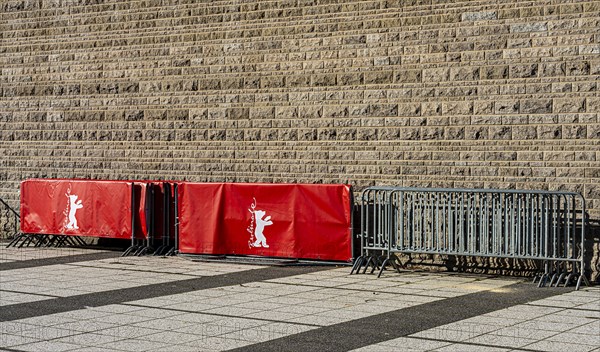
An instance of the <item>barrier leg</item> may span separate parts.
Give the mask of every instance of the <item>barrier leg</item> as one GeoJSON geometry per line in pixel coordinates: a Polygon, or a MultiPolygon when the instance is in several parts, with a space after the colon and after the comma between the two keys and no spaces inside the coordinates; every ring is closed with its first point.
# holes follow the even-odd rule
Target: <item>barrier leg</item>
{"type": "Polygon", "coordinates": [[[373,264],[374,264],[372,269],[371,270],[370,274],[373,274],[375,270],[379,269],[380,267],[384,267],[384,264],[387,258],[386,256],[375,256],[374,259],[373,264]]]}
{"type": "Polygon", "coordinates": [[[579,290],[580,287],[582,282],[587,286],[589,287],[590,285],[590,283],[586,276],[585,276],[583,268],[583,264],[582,262],[579,266],[578,273],[579,271],[579,276],[576,285],[576,290],[579,290]]]}
{"type": "Polygon", "coordinates": [[[18,243],[21,238],[21,236],[24,234],[18,234],[10,241],[6,247],[7,248],[8,248],[15,245],[17,243],[18,243]]]}
{"type": "Polygon", "coordinates": [[[357,275],[364,260],[365,259],[364,256],[360,256],[356,258],[353,266],[351,270],[350,275],[351,275],[356,271],[357,275]]]}
{"type": "Polygon", "coordinates": [[[373,256],[369,256],[364,268],[363,272],[361,273],[365,274],[370,264],[373,260],[373,256]]]}
{"type": "Polygon", "coordinates": [[[549,277],[549,270],[548,263],[547,260],[544,264],[544,272],[540,279],[539,284],[538,282],[538,287],[544,287],[549,277]]]}
{"type": "Polygon", "coordinates": [[[551,265],[552,268],[553,266],[556,270],[553,273],[549,283],[549,287],[552,287],[554,283],[558,276],[559,268],[557,264],[557,266],[551,265]]]}
{"type": "Polygon", "coordinates": [[[380,278],[383,273],[384,270],[387,264],[390,260],[390,258],[386,258],[383,263],[382,262],[381,268],[379,272],[377,277],[380,278]]]}
{"type": "Polygon", "coordinates": [[[568,273],[568,274],[565,279],[565,283],[564,283],[563,287],[567,287],[570,283],[572,278],[573,278],[573,273],[568,273]]]}
{"type": "Polygon", "coordinates": [[[559,287],[560,283],[564,280],[567,274],[566,267],[563,266],[562,271],[559,276],[556,282],[554,287],[559,287]]]}
{"type": "Polygon", "coordinates": [[[22,248],[24,246],[29,246],[29,245],[33,240],[32,235],[27,235],[25,239],[19,246],[19,248],[22,248]]]}

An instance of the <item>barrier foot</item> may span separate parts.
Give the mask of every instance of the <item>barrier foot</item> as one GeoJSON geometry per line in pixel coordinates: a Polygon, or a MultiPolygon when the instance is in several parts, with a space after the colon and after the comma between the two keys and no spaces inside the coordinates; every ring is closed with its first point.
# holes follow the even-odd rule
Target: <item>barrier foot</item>
{"type": "Polygon", "coordinates": [[[17,243],[23,238],[24,234],[20,233],[13,238],[11,242],[10,241],[6,247],[7,248],[8,248],[12,246],[16,246],[17,243]]]}
{"type": "Polygon", "coordinates": [[[559,276],[556,282],[555,281],[555,286],[553,287],[559,287],[560,283],[565,279],[566,273],[567,272],[562,272],[559,276]]]}
{"type": "Polygon", "coordinates": [[[377,278],[380,278],[383,273],[384,269],[387,264],[387,263],[389,260],[389,258],[386,258],[384,262],[382,263],[381,268],[378,274],[377,278]]]}
{"type": "Polygon", "coordinates": [[[552,276],[552,277],[548,286],[551,287],[553,287],[553,283],[554,285],[556,278],[557,280],[557,273],[555,272],[552,276]]]}
{"type": "Polygon", "coordinates": [[[573,276],[573,273],[569,273],[566,277],[565,279],[565,283],[564,283],[563,287],[567,287],[569,285],[571,280],[573,276]]]}
{"type": "Polygon", "coordinates": [[[356,274],[357,273],[358,275],[358,269],[359,271],[362,264],[363,259],[364,261],[364,256],[360,256],[358,257],[357,257],[351,270],[350,275],[351,275],[357,270],[356,274]]]}
{"type": "Polygon", "coordinates": [[[543,274],[538,284],[538,288],[544,287],[548,279],[549,274],[543,274]]]}
{"type": "Polygon", "coordinates": [[[163,254],[168,248],[167,246],[160,246],[154,251],[153,256],[159,256],[163,254]]]}
{"type": "Polygon", "coordinates": [[[381,268],[377,277],[380,278],[388,263],[399,273],[400,273],[400,270],[397,264],[394,259],[390,257],[385,259],[381,266],[381,268]]]}
{"type": "MultiPolygon", "coordinates": [[[[374,261],[374,257],[372,256],[370,256],[367,261],[364,268],[363,273],[364,275],[366,272],[366,271],[368,268],[370,264],[370,263],[374,261]]],[[[373,265],[375,265],[374,262],[373,265]]]]}
{"type": "Polygon", "coordinates": [[[177,252],[175,248],[173,247],[172,246],[166,254],[165,252],[165,256],[173,256],[177,254],[176,252],[177,252]]]}
{"type": "Polygon", "coordinates": [[[139,246],[135,245],[136,246],[131,246],[127,248],[123,254],[120,256],[124,257],[130,255],[132,252],[137,251],[139,246]]]}
{"type": "Polygon", "coordinates": [[[152,254],[153,252],[153,248],[149,246],[142,246],[138,251],[133,254],[133,255],[138,256],[142,256],[148,254],[152,254]]]}
{"type": "Polygon", "coordinates": [[[371,270],[370,274],[373,274],[375,270],[379,269],[380,267],[384,267],[384,265],[386,258],[385,256],[377,256],[379,257],[374,257],[373,263],[373,267],[371,270]]]}
{"type": "Polygon", "coordinates": [[[576,288],[574,289],[579,290],[579,289],[581,285],[582,280],[586,286],[589,287],[591,286],[589,281],[586,276],[582,273],[581,273],[577,281],[576,288]]]}
{"type": "Polygon", "coordinates": [[[31,235],[27,235],[25,239],[21,244],[19,247],[20,248],[22,248],[24,246],[29,246],[30,242],[31,244],[33,240],[33,236],[31,235]]]}
{"type": "Polygon", "coordinates": [[[405,268],[405,265],[402,264],[399,259],[398,259],[395,255],[394,260],[392,260],[392,265],[400,275],[400,272],[401,274],[400,267],[405,268]],[[395,261],[398,260],[398,262],[395,261]]]}
{"type": "Polygon", "coordinates": [[[74,236],[76,237],[73,237],[73,242],[75,242],[75,245],[78,246],[86,246],[88,245],[86,241],[82,238],[78,236],[74,236]]]}

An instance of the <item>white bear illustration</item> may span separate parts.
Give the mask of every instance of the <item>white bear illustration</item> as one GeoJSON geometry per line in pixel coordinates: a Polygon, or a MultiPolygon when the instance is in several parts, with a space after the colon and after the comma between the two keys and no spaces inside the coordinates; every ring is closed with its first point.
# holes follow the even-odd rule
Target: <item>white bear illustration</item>
{"type": "Polygon", "coordinates": [[[78,209],[83,208],[82,202],[81,200],[77,201],[78,196],[76,195],[67,195],[70,201],[68,217],[69,222],[66,226],[67,229],[79,229],[78,224],[77,226],[76,212],[78,209]]]}
{"type": "Polygon", "coordinates": [[[254,212],[256,220],[256,227],[254,233],[256,240],[252,246],[255,247],[259,247],[270,248],[266,241],[266,238],[263,233],[265,226],[269,226],[273,224],[269,215],[264,220],[263,217],[266,213],[266,212],[262,210],[256,210],[254,212]]]}

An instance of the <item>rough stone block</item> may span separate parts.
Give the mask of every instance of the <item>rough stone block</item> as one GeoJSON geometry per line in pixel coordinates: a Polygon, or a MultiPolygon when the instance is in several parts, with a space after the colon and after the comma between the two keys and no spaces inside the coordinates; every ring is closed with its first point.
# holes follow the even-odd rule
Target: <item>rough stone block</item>
{"type": "Polygon", "coordinates": [[[516,33],[539,32],[546,31],[548,30],[548,26],[546,22],[532,22],[528,23],[523,23],[515,24],[510,26],[510,32],[512,33],[516,33]]]}
{"type": "Polygon", "coordinates": [[[462,14],[461,17],[461,21],[466,22],[475,21],[479,21],[494,20],[498,19],[498,13],[495,11],[482,11],[478,12],[467,12],[462,14]]]}
{"type": "Polygon", "coordinates": [[[274,118],[275,114],[275,108],[273,107],[252,107],[254,108],[250,108],[249,114],[249,118],[252,119],[270,119],[274,118]]]}
{"type": "Polygon", "coordinates": [[[520,64],[516,65],[511,65],[510,68],[510,78],[526,78],[537,77],[538,69],[538,64],[525,64],[523,65],[520,64]]]}
{"type": "Polygon", "coordinates": [[[576,99],[570,98],[572,99],[554,99],[553,104],[553,113],[576,113],[585,111],[585,99],[581,98],[582,99],[576,99]]]}
{"type": "Polygon", "coordinates": [[[319,75],[313,75],[311,78],[311,85],[317,87],[328,86],[332,86],[336,85],[337,79],[336,75],[334,74],[321,74],[319,75]]]}
{"type": "Polygon", "coordinates": [[[473,102],[443,102],[442,105],[442,110],[444,115],[467,115],[472,114],[473,110],[473,102]]]}
{"type": "Polygon", "coordinates": [[[536,114],[551,113],[552,111],[553,101],[550,99],[525,99],[521,100],[519,109],[521,114],[536,114]]]}
{"type": "Polygon", "coordinates": [[[378,72],[366,72],[364,75],[364,83],[367,84],[388,84],[393,83],[394,76],[392,71],[380,71],[378,72]]]}
{"type": "Polygon", "coordinates": [[[450,68],[450,80],[455,81],[473,81],[479,79],[480,74],[479,72],[479,68],[467,67],[461,67],[457,68],[450,68]]]}
{"type": "Polygon", "coordinates": [[[368,116],[377,117],[398,116],[399,110],[399,106],[396,104],[371,104],[368,108],[368,116]]]}
{"type": "Polygon", "coordinates": [[[518,114],[519,112],[519,108],[520,102],[517,100],[510,100],[508,101],[501,101],[495,102],[494,107],[494,113],[497,114],[518,114]]]}
{"type": "Polygon", "coordinates": [[[394,79],[396,83],[417,83],[421,82],[422,76],[422,71],[420,70],[399,70],[394,72],[394,79]]]}
{"type": "Polygon", "coordinates": [[[422,75],[422,81],[425,82],[433,82],[448,81],[449,79],[450,70],[451,69],[442,67],[443,68],[436,68],[424,69],[422,75]]]}
{"type": "Polygon", "coordinates": [[[402,103],[404,104],[399,104],[397,107],[397,115],[402,117],[415,116],[421,116],[421,105],[417,103],[402,103]]]}
{"type": "Polygon", "coordinates": [[[499,65],[497,66],[486,66],[481,68],[480,71],[480,78],[485,80],[490,79],[504,79],[508,78],[509,69],[509,65],[499,65]]]}
{"type": "Polygon", "coordinates": [[[541,66],[540,76],[545,77],[560,76],[564,76],[566,72],[566,63],[562,62],[557,62],[559,63],[543,63],[541,66]]]}
{"type": "Polygon", "coordinates": [[[572,76],[574,76],[589,75],[590,71],[590,63],[586,61],[579,62],[575,62],[569,61],[566,65],[566,71],[567,75],[572,76]]]}

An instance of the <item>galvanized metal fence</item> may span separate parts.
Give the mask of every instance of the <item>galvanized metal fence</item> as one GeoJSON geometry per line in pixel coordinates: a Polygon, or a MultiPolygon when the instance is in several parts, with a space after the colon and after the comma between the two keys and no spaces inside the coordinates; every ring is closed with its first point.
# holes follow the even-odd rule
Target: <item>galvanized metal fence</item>
{"type": "Polygon", "coordinates": [[[589,285],[584,273],[585,199],[578,193],[568,192],[505,190],[386,187],[371,187],[363,191],[361,201],[361,255],[355,262],[351,273],[379,269],[379,277],[388,265],[399,271],[401,264],[395,254],[428,254],[521,259],[542,261],[544,271],[535,279],[540,287],[546,284],[557,286],[562,283],[566,286],[576,278],[576,289],[580,287],[582,281],[589,285]]]}
{"type": "Polygon", "coordinates": [[[19,234],[19,230],[20,218],[19,212],[14,209],[6,202],[0,198],[0,239],[10,239],[19,234]]]}

